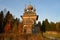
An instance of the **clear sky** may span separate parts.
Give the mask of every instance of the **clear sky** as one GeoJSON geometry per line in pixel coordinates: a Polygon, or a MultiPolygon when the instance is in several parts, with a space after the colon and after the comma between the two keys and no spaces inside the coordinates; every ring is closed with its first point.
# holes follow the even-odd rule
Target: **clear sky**
{"type": "Polygon", "coordinates": [[[60,21],[60,0],[0,0],[0,11],[4,9],[5,8],[10,11],[13,15],[15,17],[20,18],[21,15],[23,15],[25,4],[28,6],[30,4],[29,1],[31,1],[31,5],[32,5],[36,8],[36,12],[38,16],[39,14],[39,21],[42,21],[46,19],[46,17],[49,21],[58,22],[60,21]]]}

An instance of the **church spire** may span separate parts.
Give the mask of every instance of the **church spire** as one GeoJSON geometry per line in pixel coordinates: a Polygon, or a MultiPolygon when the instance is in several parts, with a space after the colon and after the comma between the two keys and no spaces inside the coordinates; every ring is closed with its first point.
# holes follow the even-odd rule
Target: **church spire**
{"type": "Polygon", "coordinates": [[[29,4],[31,5],[31,0],[29,0],[29,4]]]}
{"type": "Polygon", "coordinates": [[[24,12],[26,12],[27,11],[26,4],[25,5],[24,12]]]}
{"type": "Polygon", "coordinates": [[[34,13],[36,11],[35,4],[33,9],[34,13]]]}

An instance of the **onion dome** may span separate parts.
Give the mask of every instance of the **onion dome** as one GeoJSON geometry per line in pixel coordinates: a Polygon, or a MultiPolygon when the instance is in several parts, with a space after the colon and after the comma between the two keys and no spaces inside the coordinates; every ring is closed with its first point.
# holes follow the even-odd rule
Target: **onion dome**
{"type": "Polygon", "coordinates": [[[28,5],[28,8],[26,9],[31,10],[33,9],[33,6],[32,5],[28,5]]]}

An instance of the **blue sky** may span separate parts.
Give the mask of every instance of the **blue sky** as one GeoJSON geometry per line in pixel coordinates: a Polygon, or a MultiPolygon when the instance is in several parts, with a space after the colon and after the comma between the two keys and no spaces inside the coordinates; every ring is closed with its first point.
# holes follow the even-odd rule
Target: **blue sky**
{"type": "Polygon", "coordinates": [[[29,1],[31,1],[31,6],[32,5],[36,8],[36,12],[38,16],[39,14],[39,19],[37,20],[41,21],[45,20],[47,18],[49,21],[58,22],[60,21],[60,0],[0,0],[0,11],[4,9],[5,8],[10,11],[13,15],[15,17],[20,18],[21,15],[23,15],[24,11],[25,4],[28,6],[30,3],[29,1]]]}

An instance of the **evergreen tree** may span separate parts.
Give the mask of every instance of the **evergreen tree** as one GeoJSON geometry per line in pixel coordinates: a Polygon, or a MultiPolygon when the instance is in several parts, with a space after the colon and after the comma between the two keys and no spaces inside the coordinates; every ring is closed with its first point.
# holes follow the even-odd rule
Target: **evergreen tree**
{"type": "Polygon", "coordinates": [[[10,23],[10,27],[12,30],[14,22],[14,18],[12,14],[10,12],[9,10],[6,14],[4,21],[5,26],[8,21],[10,23]]]}
{"type": "Polygon", "coordinates": [[[50,30],[52,31],[56,31],[56,24],[53,22],[51,22],[50,25],[50,30]]]}
{"type": "Polygon", "coordinates": [[[41,22],[39,21],[37,25],[38,26],[40,30],[39,31],[41,30],[41,22]]]}
{"type": "Polygon", "coordinates": [[[42,22],[41,31],[43,32],[47,31],[46,30],[45,22],[44,21],[42,22]]]}
{"type": "Polygon", "coordinates": [[[3,11],[1,11],[0,14],[0,33],[3,32],[3,25],[4,27],[3,22],[4,16],[3,15],[3,11]]]}
{"type": "Polygon", "coordinates": [[[50,25],[47,18],[46,20],[45,18],[45,24],[44,22],[46,31],[49,31],[50,29],[50,25]]]}

